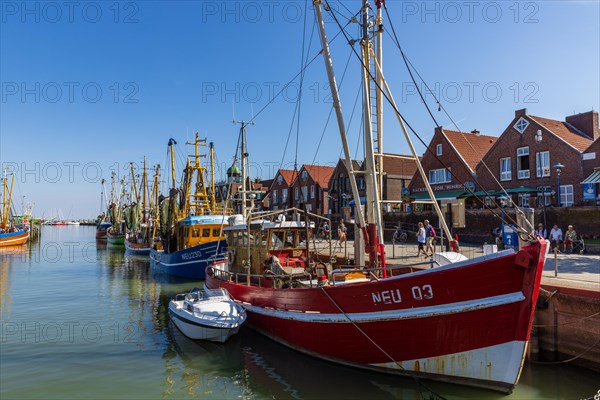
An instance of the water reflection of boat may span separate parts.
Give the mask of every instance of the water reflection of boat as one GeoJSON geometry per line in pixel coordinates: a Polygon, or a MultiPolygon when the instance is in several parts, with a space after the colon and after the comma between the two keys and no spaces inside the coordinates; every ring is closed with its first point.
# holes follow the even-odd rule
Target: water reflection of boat
{"type": "Polygon", "coordinates": [[[402,394],[397,398],[421,398],[422,390],[413,379],[405,377],[394,377],[356,369],[338,365],[324,361],[296,352],[269,339],[251,329],[245,328],[240,335],[245,368],[249,373],[250,387],[255,391],[261,392],[273,398],[295,398],[299,399],[312,398],[383,398],[390,397],[390,387],[402,394]]]}
{"type": "Polygon", "coordinates": [[[240,335],[233,336],[230,340],[225,343],[216,343],[199,340],[193,340],[187,337],[176,327],[174,323],[169,322],[165,333],[170,343],[177,354],[183,361],[187,368],[202,370],[209,370],[220,375],[234,374],[238,370],[242,369],[244,364],[240,335]]]}

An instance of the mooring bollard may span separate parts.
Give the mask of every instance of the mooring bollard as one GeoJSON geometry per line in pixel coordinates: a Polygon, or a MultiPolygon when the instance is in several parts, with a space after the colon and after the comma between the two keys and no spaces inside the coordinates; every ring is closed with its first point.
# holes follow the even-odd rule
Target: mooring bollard
{"type": "Polygon", "coordinates": [[[557,257],[558,251],[557,247],[554,248],[554,252],[555,270],[555,277],[557,277],[558,271],[558,266],[557,257]]]}

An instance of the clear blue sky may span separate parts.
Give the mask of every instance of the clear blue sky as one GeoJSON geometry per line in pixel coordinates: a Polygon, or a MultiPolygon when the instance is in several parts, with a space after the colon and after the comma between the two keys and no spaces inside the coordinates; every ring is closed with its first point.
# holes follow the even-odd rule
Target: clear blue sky
{"type": "MultiPolygon", "coordinates": [[[[97,216],[100,208],[100,176],[109,179],[111,167],[123,176],[130,161],[140,162],[145,155],[151,164],[165,164],[168,138],[173,137],[181,144],[192,137],[195,131],[215,142],[219,165],[231,164],[239,128],[231,123],[234,105],[236,119],[249,119],[266,105],[271,94],[278,92],[300,69],[305,5],[303,1],[191,1],[73,2],[1,2],[0,57],[0,161],[16,169],[15,200],[19,211],[22,196],[35,204],[35,215],[47,217],[58,208],[65,217],[80,218],[97,216]]],[[[600,6],[598,1],[480,2],[454,2],[388,1],[392,22],[408,56],[464,131],[477,128],[484,134],[500,135],[518,109],[526,107],[533,114],[561,120],[568,114],[600,109],[600,6]]],[[[333,118],[317,154],[317,147],[331,107],[324,65],[319,58],[308,67],[304,81],[299,132],[298,163],[335,163],[342,148],[333,118]]],[[[296,124],[284,158],[283,154],[296,104],[298,80],[256,118],[256,125],[248,128],[250,154],[256,175],[269,179],[282,159],[288,166],[295,161],[296,124]]],[[[427,142],[432,137],[434,126],[420,103],[397,51],[387,34],[384,61],[388,80],[402,111],[427,142]]],[[[360,83],[357,60],[352,56],[341,90],[346,122],[350,117],[360,83]]],[[[385,118],[385,151],[407,152],[394,118],[388,111],[385,118]]],[[[349,58],[349,47],[340,36],[331,43],[338,83],[349,58]]],[[[319,47],[317,31],[313,31],[313,11],[309,0],[304,47],[312,59],[319,47]]],[[[349,130],[351,148],[356,148],[360,119],[358,109],[349,130]]],[[[344,23],[350,14],[339,2],[331,2],[344,23]]],[[[327,27],[330,39],[340,30],[329,16],[327,27]]],[[[355,13],[359,2],[350,1],[343,4],[355,13]]],[[[450,128],[449,121],[436,111],[440,123],[450,128]]],[[[357,38],[357,24],[350,24],[349,31],[357,38]]],[[[191,150],[180,146],[180,156],[191,150]]]]}

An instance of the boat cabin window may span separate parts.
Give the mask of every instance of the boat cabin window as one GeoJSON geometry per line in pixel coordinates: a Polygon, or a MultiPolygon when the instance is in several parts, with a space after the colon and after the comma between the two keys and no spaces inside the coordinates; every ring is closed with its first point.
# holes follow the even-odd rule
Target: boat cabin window
{"type": "Polygon", "coordinates": [[[203,228],[202,231],[202,237],[209,237],[211,236],[211,232],[210,228],[203,228]]]}
{"type": "Polygon", "coordinates": [[[291,248],[297,246],[297,230],[282,230],[280,231],[272,231],[271,236],[271,248],[274,249],[291,248]]]}
{"type": "Polygon", "coordinates": [[[192,236],[193,238],[197,238],[200,237],[200,232],[199,228],[193,228],[192,231],[192,236]]]}
{"type": "Polygon", "coordinates": [[[293,230],[289,230],[288,232],[287,230],[285,237],[285,241],[284,246],[287,247],[293,247],[295,246],[295,242],[294,239],[295,233],[293,230]]]}
{"type": "Polygon", "coordinates": [[[273,231],[271,234],[271,248],[274,249],[279,249],[284,248],[285,232],[283,231],[273,231]]]}
{"type": "Polygon", "coordinates": [[[220,234],[220,229],[218,228],[213,228],[213,235],[214,237],[218,237],[222,236],[220,234]]]}

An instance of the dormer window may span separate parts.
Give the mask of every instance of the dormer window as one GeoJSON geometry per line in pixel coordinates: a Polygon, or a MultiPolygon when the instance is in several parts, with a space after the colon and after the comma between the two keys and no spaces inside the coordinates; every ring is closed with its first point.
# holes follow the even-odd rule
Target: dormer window
{"type": "Polygon", "coordinates": [[[437,156],[442,156],[443,153],[442,148],[442,144],[437,144],[436,147],[436,152],[437,156]]]}
{"type": "Polygon", "coordinates": [[[522,135],[529,125],[529,122],[525,119],[522,116],[513,127],[520,133],[521,133],[522,135]]]}

